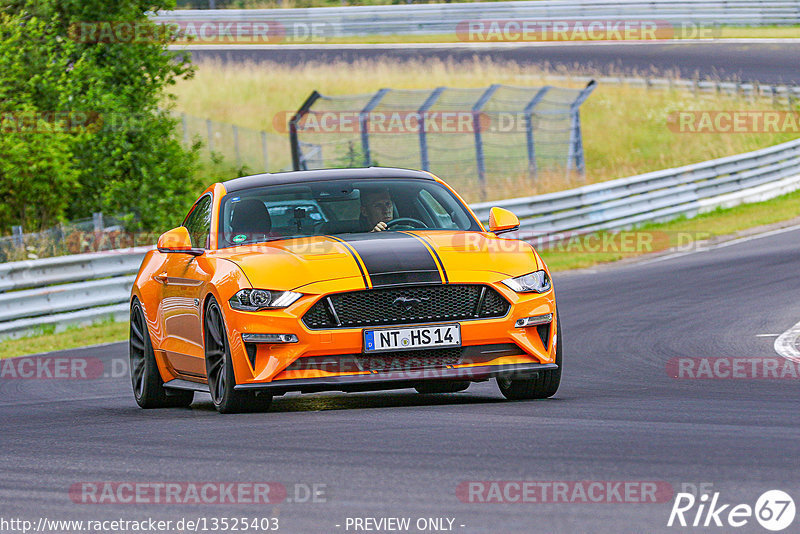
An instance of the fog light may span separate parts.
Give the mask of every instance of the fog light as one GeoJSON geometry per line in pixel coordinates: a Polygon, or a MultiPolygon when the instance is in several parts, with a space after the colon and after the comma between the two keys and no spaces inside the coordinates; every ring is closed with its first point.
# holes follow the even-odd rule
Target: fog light
{"type": "Polygon", "coordinates": [[[246,333],[241,335],[244,342],[255,343],[297,343],[299,338],[294,334],[260,334],[246,333]]]}
{"type": "Polygon", "coordinates": [[[515,327],[520,328],[531,326],[546,324],[552,322],[553,317],[552,313],[543,315],[534,316],[518,319],[515,324],[515,327]]]}

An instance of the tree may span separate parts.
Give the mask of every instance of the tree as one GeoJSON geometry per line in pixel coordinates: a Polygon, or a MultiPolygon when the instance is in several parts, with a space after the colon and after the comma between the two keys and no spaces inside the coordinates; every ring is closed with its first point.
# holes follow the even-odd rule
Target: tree
{"type": "MultiPolygon", "coordinates": [[[[54,209],[49,219],[88,217],[95,210],[126,217],[132,228],[149,230],[168,228],[189,206],[199,190],[195,177],[197,149],[185,149],[176,134],[177,121],[167,111],[172,104],[165,90],[179,78],[192,77],[193,71],[188,57],[166,50],[176,35],[161,30],[145,16],[147,12],[174,7],[174,1],[116,0],[14,0],[5,4],[5,12],[0,19],[0,111],[12,115],[23,109],[41,114],[48,123],[48,114],[68,117],[67,131],[45,137],[19,136],[15,144],[0,144],[0,159],[11,146],[40,166],[44,157],[56,162],[66,162],[73,172],[57,173],[64,178],[50,187],[64,196],[63,209],[54,209]],[[93,24],[112,30],[110,38],[100,39],[77,31],[82,25],[93,24]],[[126,39],[126,35],[112,31],[126,25],[138,28],[143,39],[126,39]],[[43,150],[43,140],[49,140],[48,150],[43,150]],[[30,147],[20,148],[27,138],[30,147]]],[[[3,174],[22,176],[26,160],[15,157],[2,167],[3,174]]],[[[18,205],[2,213],[20,213],[18,205]]],[[[8,231],[8,221],[2,220],[3,230],[8,231]]]]}

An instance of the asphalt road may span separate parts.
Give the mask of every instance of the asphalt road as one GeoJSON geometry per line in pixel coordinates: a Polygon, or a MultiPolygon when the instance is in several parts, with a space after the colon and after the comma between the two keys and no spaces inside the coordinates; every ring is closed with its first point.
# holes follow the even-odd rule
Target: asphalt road
{"type": "MultiPolygon", "coordinates": [[[[701,528],[666,528],[672,503],[472,503],[459,501],[455,489],[464,481],[663,481],[679,492],[682,484],[711,483],[721,502],[753,504],[765,490],[780,489],[800,500],[798,380],[694,380],[670,378],[665,367],[674,357],[775,357],[773,338],[800,320],[800,229],[715,249],[656,262],[555,275],[564,331],[565,376],[556,398],[542,401],[506,402],[491,383],[473,384],[465,393],[424,397],[410,390],[364,394],[318,394],[277,400],[269,413],[223,416],[215,413],[207,395],[198,395],[191,409],[141,410],[134,404],[127,376],[88,380],[0,379],[0,514],[1,518],[166,519],[229,516],[279,516],[282,533],[346,532],[347,517],[453,518],[454,533],[696,532],[701,528]],[[324,485],[325,502],[284,502],[272,505],[75,504],[68,491],[74,484],[89,481],[173,482],[178,481],[276,481],[287,487],[292,501],[295,484],[324,485]]],[[[60,354],[102,359],[107,375],[124,370],[126,346],[116,344],[60,354]]],[[[738,532],[766,532],[752,519],[738,532]]]]}
{"type": "Polygon", "coordinates": [[[367,45],[353,46],[319,45],[300,46],[282,45],[267,46],[247,45],[230,47],[209,45],[192,47],[192,54],[197,61],[214,60],[226,62],[272,62],[294,64],[309,62],[329,63],[339,61],[350,63],[361,60],[383,58],[393,61],[403,61],[436,58],[469,64],[475,57],[535,66],[567,67],[572,70],[580,69],[606,74],[638,74],[660,76],[679,74],[683,78],[712,78],[726,80],[757,81],[770,84],[789,83],[800,84],[800,70],[797,59],[800,55],[800,42],[774,42],[770,43],[717,41],[708,43],[686,42],[655,43],[650,42],[615,44],[581,43],[534,45],[504,45],[484,48],[440,45],[367,45]]]}

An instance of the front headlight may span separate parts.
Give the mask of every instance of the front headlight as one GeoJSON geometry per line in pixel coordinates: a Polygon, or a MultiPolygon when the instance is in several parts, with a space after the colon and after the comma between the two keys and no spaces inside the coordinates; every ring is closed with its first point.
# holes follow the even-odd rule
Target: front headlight
{"type": "Polygon", "coordinates": [[[551,282],[549,277],[543,269],[535,272],[517,277],[504,280],[503,283],[516,292],[521,293],[531,292],[542,293],[549,291],[551,287],[551,282]]]}
{"type": "Polygon", "coordinates": [[[257,311],[265,309],[275,309],[288,307],[302,296],[302,294],[290,291],[274,291],[258,289],[243,289],[236,293],[229,301],[230,306],[235,310],[244,311],[257,311]]]}

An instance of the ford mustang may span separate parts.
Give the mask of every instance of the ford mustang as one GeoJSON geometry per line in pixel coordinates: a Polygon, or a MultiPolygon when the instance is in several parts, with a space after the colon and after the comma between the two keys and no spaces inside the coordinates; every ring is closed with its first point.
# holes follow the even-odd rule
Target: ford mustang
{"type": "Polygon", "coordinates": [[[517,216],[501,208],[492,208],[487,229],[453,189],[431,173],[399,169],[369,168],[300,171],[249,176],[211,185],[193,205],[182,225],[161,235],[156,248],[146,254],[132,288],[129,345],[131,378],[135,400],[143,408],[190,405],[196,391],[209,392],[216,409],[223,413],[266,410],[274,396],[290,392],[363,391],[412,387],[422,394],[456,393],[473,383],[494,378],[507,399],[547,398],[554,395],[560,384],[562,358],[560,324],[551,277],[546,266],[530,243],[498,236],[519,229],[517,216]]]}

